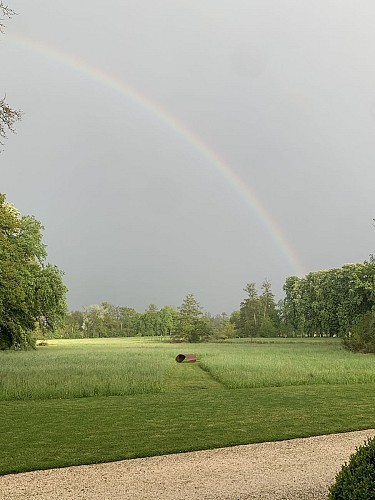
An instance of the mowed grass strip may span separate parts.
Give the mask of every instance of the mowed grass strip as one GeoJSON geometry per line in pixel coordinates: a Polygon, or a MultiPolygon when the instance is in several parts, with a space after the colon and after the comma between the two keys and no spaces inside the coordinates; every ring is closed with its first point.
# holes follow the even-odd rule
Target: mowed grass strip
{"type": "Polygon", "coordinates": [[[375,427],[375,384],[281,387],[231,390],[226,389],[167,392],[163,394],[147,394],[117,397],[103,397],[60,400],[2,402],[0,416],[0,474],[56,467],[93,463],[187,451],[348,431],[375,427]]]}
{"type": "Polygon", "coordinates": [[[214,390],[223,388],[223,385],[211,377],[212,376],[201,368],[200,362],[195,363],[190,363],[174,364],[170,371],[164,387],[164,391],[185,390],[185,391],[202,390],[214,390]]]}

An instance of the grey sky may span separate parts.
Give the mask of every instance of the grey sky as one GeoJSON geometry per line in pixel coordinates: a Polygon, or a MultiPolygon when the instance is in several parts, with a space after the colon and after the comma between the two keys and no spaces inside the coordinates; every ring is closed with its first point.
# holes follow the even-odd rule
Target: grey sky
{"type": "Polygon", "coordinates": [[[261,201],[308,272],[365,260],[374,249],[375,233],[371,221],[375,214],[373,198],[375,138],[375,4],[370,1],[243,0],[113,1],[82,0],[70,4],[45,0],[9,0],[9,5],[20,14],[7,23],[7,31],[0,41],[1,67],[0,89],[10,104],[25,111],[16,136],[10,136],[0,157],[1,190],[23,213],[34,214],[46,227],[45,236],[50,260],[65,271],[70,308],[106,301],[143,310],[149,303],[179,305],[187,292],[193,292],[204,307],[214,313],[238,309],[246,282],[270,279],[279,298],[285,278],[295,272],[259,216],[198,149],[149,110],[67,63],[58,54],[64,52],[127,84],[183,123],[223,159],[261,201]]]}

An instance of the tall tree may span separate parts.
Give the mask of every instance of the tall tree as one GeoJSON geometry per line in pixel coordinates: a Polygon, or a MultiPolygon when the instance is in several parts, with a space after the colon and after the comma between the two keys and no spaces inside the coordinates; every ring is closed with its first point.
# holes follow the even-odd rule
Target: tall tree
{"type": "Polygon", "coordinates": [[[117,316],[117,311],[115,307],[107,302],[102,302],[104,303],[85,306],[83,312],[83,325],[82,327],[85,337],[89,338],[104,337],[114,337],[118,335],[119,327],[119,322],[117,316]]]}
{"type": "Polygon", "coordinates": [[[7,202],[4,194],[0,194],[0,348],[24,347],[33,346],[33,332],[38,322],[45,329],[53,330],[61,324],[66,312],[66,288],[62,280],[62,273],[57,267],[46,262],[47,255],[45,246],[42,242],[42,235],[43,225],[32,216],[21,216],[16,208],[7,202]]]}
{"type": "Polygon", "coordinates": [[[159,327],[160,321],[158,307],[154,304],[150,304],[146,309],[144,313],[140,316],[141,328],[141,332],[140,332],[142,336],[158,336],[160,333],[159,327]]]}
{"type": "Polygon", "coordinates": [[[240,310],[236,310],[232,312],[230,316],[230,322],[233,326],[235,330],[237,335],[239,335],[240,331],[240,310]]]}
{"type": "Polygon", "coordinates": [[[208,337],[210,332],[209,323],[203,316],[202,308],[199,303],[195,298],[193,294],[188,294],[183,301],[181,305],[178,309],[179,313],[178,319],[175,331],[175,337],[190,342],[198,342],[203,340],[208,337]]]}
{"type": "Polygon", "coordinates": [[[160,335],[164,337],[171,337],[174,333],[176,327],[178,314],[176,310],[172,307],[167,305],[162,308],[159,312],[159,323],[160,335]]]}
{"type": "Polygon", "coordinates": [[[277,336],[278,332],[279,324],[279,319],[273,293],[271,283],[268,279],[265,279],[260,287],[262,292],[260,298],[261,313],[260,330],[260,336],[265,337],[273,337],[277,336]]]}
{"type": "Polygon", "coordinates": [[[120,336],[130,337],[136,335],[137,331],[137,323],[141,314],[134,309],[129,307],[119,307],[118,310],[119,326],[120,336]]]}
{"type": "Polygon", "coordinates": [[[227,314],[224,312],[221,314],[215,316],[211,318],[212,332],[213,337],[217,339],[223,339],[234,338],[236,335],[236,331],[234,325],[231,321],[227,314]]]}
{"type": "Polygon", "coordinates": [[[67,338],[82,338],[84,333],[83,328],[84,319],[82,311],[75,310],[68,313],[65,319],[64,324],[60,330],[61,336],[67,338]]]}
{"type": "Polygon", "coordinates": [[[260,302],[256,288],[256,283],[250,282],[245,286],[244,290],[249,296],[243,300],[240,305],[240,313],[239,322],[240,330],[239,332],[241,337],[254,337],[259,335],[261,312],[260,302]]]}
{"type": "Polygon", "coordinates": [[[302,311],[301,279],[296,276],[291,276],[286,278],[283,288],[285,295],[283,313],[284,321],[293,332],[293,335],[303,334],[303,327],[304,319],[302,311]]]}

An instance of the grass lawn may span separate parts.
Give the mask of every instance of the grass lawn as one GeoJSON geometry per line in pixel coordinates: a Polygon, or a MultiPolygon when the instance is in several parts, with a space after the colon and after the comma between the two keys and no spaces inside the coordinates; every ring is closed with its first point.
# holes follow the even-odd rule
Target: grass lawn
{"type": "MultiPolygon", "coordinates": [[[[107,461],[177,452],[364,429],[375,427],[375,383],[372,378],[375,367],[375,357],[342,352],[338,343],[248,344],[228,344],[173,345],[125,339],[102,339],[92,341],[54,341],[32,353],[0,353],[0,395],[3,390],[0,415],[0,474],[6,473],[107,461]],[[259,368],[254,361],[261,358],[265,367],[261,386],[236,388],[226,380],[235,363],[235,357],[242,367],[246,353],[255,373],[259,368]],[[324,378],[318,381],[313,376],[293,385],[287,375],[300,368],[300,375],[317,365],[324,366],[323,358],[332,369],[331,379],[324,378]],[[200,361],[195,364],[176,364],[173,357],[180,352],[196,352],[200,361]],[[94,373],[99,373],[95,383],[97,394],[87,397],[75,389],[86,385],[94,373]],[[137,391],[130,381],[144,364],[153,369],[142,373],[143,385],[137,391]],[[337,383],[342,363],[352,375],[337,383]],[[4,383],[4,374],[11,370],[18,384],[4,383]],[[120,395],[110,395],[122,385],[132,389],[120,395]],[[29,390],[23,393],[19,384],[29,376],[29,390]],[[51,381],[41,386],[42,396],[36,388],[43,377],[51,381]],[[268,364],[278,360],[273,379],[268,364]],[[284,370],[286,385],[280,385],[280,370],[284,370]],[[55,397],[51,391],[54,384],[56,388],[55,397]],[[60,384],[57,379],[65,374],[60,384]],[[66,386],[66,391],[61,392],[61,386],[66,386]],[[111,386],[113,377],[117,382],[111,386]]],[[[248,372],[245,379],[250,379],[250,366],[242,369],[248,372]]],[[[235,370],[230,381],[240,376],[235,370]]]]}

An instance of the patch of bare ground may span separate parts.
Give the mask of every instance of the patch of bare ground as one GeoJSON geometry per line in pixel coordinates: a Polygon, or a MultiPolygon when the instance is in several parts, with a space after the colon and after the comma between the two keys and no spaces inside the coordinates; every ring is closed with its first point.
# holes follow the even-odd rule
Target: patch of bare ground
{"type": "Polygon", "coordinates": [[[276,442],[271,442],[225,448],[91,465],[78,466],[8,475],[0,477],[0,500],[79,500],[84,499],[117,500],[121,499],[144,500],[170,499],[188,500],[244,500],[249,499],[272,500],[321,500],[326,499],[329,486],[345,461],[369,436],[375,436],[375,429],[276,442]]]}

